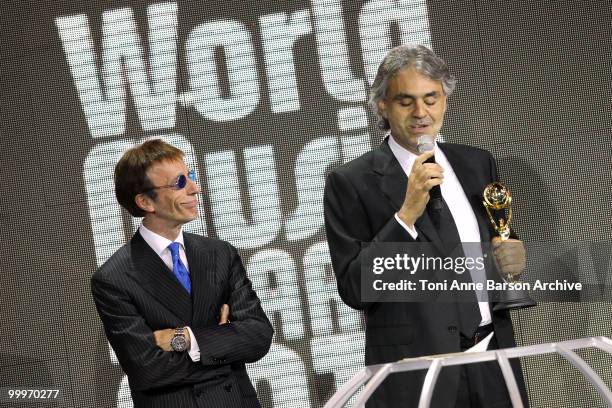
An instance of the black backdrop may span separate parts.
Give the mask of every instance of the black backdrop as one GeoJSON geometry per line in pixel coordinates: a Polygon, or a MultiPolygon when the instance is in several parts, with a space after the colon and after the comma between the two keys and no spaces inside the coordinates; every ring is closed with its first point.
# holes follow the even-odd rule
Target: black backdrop
{"type": "MultiPolygon", "coordinates": [[[[496,155],[502,177],[514,190],[515,228],[526,241],[560,241],[587,245],[609,239],[611,130],[612,10],[610,1],[342,1],[338,0],[213,2],[209,1],[148,2],[144,1],[4,1],[0,5],[2,118],[0,122],[1,194],[0,206],[2,262],[1,287],[0,386],[63,388],[64,401],[47,405],[71,407],[130,406],[125,380],[108,347],[89,294],[90,273],[132,234],[136,225],[113,201],[110,172],[121,151],[147,137],[162,137],[184,149],[203,182],[201,218],[188,229],[228,240],[237,246],[277,332],[268,357],[248,368],[266,406],[319,406],[362,365],[363,330],[360,316],[343,305],[336,294],[322,227],[322,187],[326,171],[376,146],[382,139],[364,102],[377,63],[391,45],[412,41],[428,44],[447,61],[459,80],[457,92],[450,98],[443,138],[489,149],[496,155]]],[[[549,303],[513,314],[519,345],[611,334],[609,302],[549,303]]],[[[531,402],[534,407],[603,406],[593,389],[567,364],[552,356],[524,360],[531,402]]],[[[586,359],[611,383],[610,359],[595,352],[584,352],[586,359]]]]}

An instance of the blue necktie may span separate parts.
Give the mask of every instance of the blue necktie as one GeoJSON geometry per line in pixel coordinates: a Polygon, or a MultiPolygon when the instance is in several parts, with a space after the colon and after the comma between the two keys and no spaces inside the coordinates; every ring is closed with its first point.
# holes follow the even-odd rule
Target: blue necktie
{"type": "Polygon", "coordinates": [[[182,262],[179,255],[179,242],[173,242],[167,247],[170,251],[172,256],[173,266],[173,272],[176,277],[188,293],[191,294],[191,285],[189,276],[189,272],[185,266],[182,262]]]}

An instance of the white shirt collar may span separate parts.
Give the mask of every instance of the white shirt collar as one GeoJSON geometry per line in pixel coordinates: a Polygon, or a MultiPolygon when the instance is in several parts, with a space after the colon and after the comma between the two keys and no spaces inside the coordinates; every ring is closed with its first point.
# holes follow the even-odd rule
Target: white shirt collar
{"type": "MultiPolygon", "coordinates": [[[[386,136],[389,135],[389,146],[392,152],[407,176],[410,175],[413,165],[418,156],[414,153],[406,149],[398,143],[391,134],[389,131],[386,136]]],[[[437,141],[434,140],[434,151],[437,159],[440,151],[438,148],[437,141]]]]}
{"type": "Polygon", "coordinates": [[[173,242],[178,242],[184,250],[184,240],[182,228],[177,238],[173,241],[169,240],[145,227],[144,223],[142,223],[139,228],[139,232],[147,244],[156,252],[159,257],[162,253],[173,242]]]}
{"type": "MultiPolygon", "coordinates": [[[[389,147],[405,173],[407,177],[410,175],[413,165],[418,155],[406,149],[397,143],[388,131],[389,141],[389,147]]],[[[450,177],[457,178],[450,163],[438,145],[437,138],[434,141],[434,151],[436,163],[440,165],[445,171],[445,179],[449,179],[450,177]]],[[[448,187],[448,183],[443,183],[441,186],[443,197],[446,191],[448,187]]]]}

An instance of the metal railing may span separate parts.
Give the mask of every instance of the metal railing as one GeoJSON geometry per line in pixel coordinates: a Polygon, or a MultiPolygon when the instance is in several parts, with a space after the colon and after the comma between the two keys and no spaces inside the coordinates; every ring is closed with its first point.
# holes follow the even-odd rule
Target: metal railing
{"type": "Polygon", "coordinates": [[[558,353],[579,370],[595,387],[598,393],[608,405],[612,408],[612,393],[596,372],[580,357],[573,350],[592,347],[597,348],[612,355],[612,340],[607,337],[593,337],[552,343],[471,353],[457,353],[437,355],[406,359],[391,363],[367,366],[360,370],[330,398],[323,408],[342,408],[363,384],[365,386],[352,407],[359,408],[364,407],[367,400],[389,374],[401,372],[428,369],[423,385],[419,402],[418,408],[426,408],[430,405],[435,385],[441,369],[446,366],[469,364],[491,361],[497,361],[502,373],[514,408],[524,408],[519,392],[518,386],[509,362],[510,358],[533,356],[551,353],[558,353]]]}

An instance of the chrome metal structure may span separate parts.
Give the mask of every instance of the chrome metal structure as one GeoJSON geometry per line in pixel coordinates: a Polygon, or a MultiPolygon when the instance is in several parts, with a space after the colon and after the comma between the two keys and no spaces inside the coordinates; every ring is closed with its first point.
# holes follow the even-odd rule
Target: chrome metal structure
{"type": "Polygon", "coordinates": [[[593,347],[612,354],[612,340],[607,337],[593,337],[567,341],[471,353],[457,353],[437,355],[406,359],[391,363],[368,366],[360,370],[330,398],[323,408],[336,408],[343,407],[362,385],[364,386],[353,407],[362,408],[371,395],[387,376],[393,373],[428,369],[424,382],[418,408],[429,408],[438,375],[441,369],[446,366],[477,363],[489,361],[497,361],[501,369],[514,408],[523,408],[516,380],[509,364],[509,359],[554,353],[558,353],[579,370],[593,384],[604,401],[612,408],[612,392],[593,369],[580,357],[573,350],[593,347]]]}

